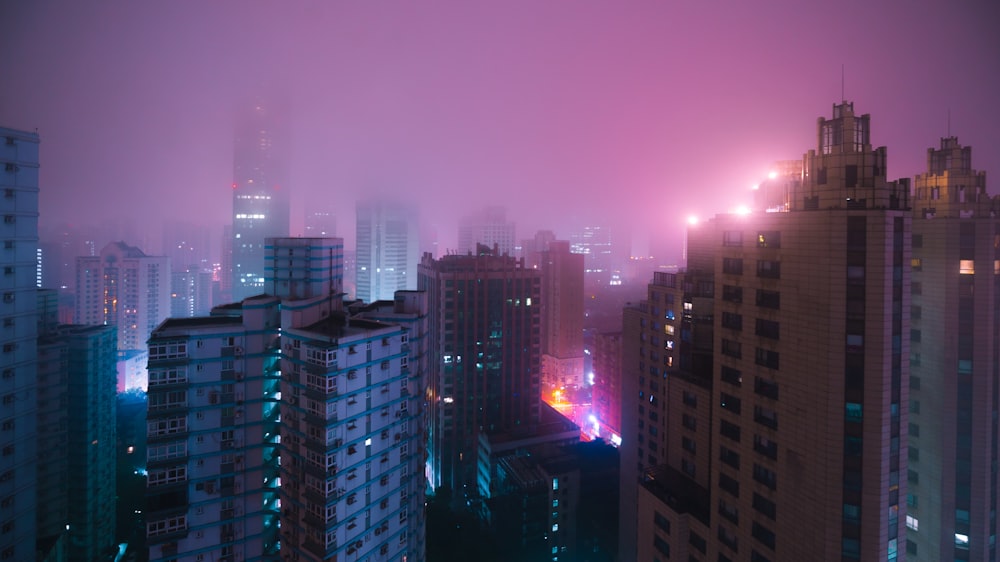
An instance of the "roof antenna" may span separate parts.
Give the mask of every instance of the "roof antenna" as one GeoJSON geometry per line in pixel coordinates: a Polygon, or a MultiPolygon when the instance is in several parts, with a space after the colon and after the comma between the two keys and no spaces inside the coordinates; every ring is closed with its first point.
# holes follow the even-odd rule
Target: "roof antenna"
{"type": "Polygon", "coordinates": [[[845,66],[842,62],[842,101],[846,103],[845,86],[845,66]]]}
{"type": "Polygon", "coordinates": [[[948,108],[947,115],[947,133],[949,138],[951,137],[950,124],[951,126],[950,112],[950,108],[948,108]]]}

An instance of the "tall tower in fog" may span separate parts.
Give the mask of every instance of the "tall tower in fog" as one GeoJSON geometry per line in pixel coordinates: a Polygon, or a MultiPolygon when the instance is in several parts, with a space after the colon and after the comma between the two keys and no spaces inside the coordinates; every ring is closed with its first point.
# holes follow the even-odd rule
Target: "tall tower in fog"
{"type": "Polygon", "coordinates": [[[276,117],[270,109],[259,103],[238,122],[234,145],[232,249],[232,302],[264,293],[265,274],[264,269],[264,238],[289,236],[290,230],[290,212],[289,197],[286,187],[287,174],[286,147],[276,117]]]}
{"type": "Polygon", "coordinates": [[[357,251],[356,274],[356,298],[366,302],[393,299],[396,290],[416,290],[419,243],[419,234],[416,208],[407,205],[391,202],[368,201],[357,203],[356,234],[357,251]]]}
{"type": "Polygon", "coordinates": [[[505,207],[496,206],[486,208],[477,213],[464,217],[459,225],[458,236],[458,254],[465,254],[476,253],[479,243],[492,251],[495,245],[499,255],[507,255],[514,256],[514,249],[516,244],[515,233],[515,223],[508,221],[505,207]]]}
{"type": "Polygon", "coordinates": [[[37,432],[36,428],[37,316],[35,276],[36,252],[38,245],[38,197],[39,139],[38,134],[0,128],[0,206],[6,218],[0,226],[3,242],[0,255],[5,277],[3,296],[0,306],[3,330],[0,334],[0,397],[0,417],[3,421],[3,429],[0,433],[0,483],[0,560],[31,560],[35,558],[35,540],[37,432]]]}

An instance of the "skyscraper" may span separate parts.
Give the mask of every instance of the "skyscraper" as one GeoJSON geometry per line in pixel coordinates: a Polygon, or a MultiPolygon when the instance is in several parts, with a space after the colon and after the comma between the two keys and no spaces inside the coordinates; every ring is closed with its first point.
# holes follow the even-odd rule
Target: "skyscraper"
{"type": "Polygon", "coordinates": [[[986,194],[986,174],[972,169],[971,148],[961,146],[955,137],[941,138],[940,149],[928,149],[926,172],[915,177],[913,202],[912,275],[909,340],[910,356],[909,412],[907,548],[910,560],[995,560],[998,445],[998,369],[1000,297],[1000,199],[986,194]]]}
{"type": "Polygon", "coordinates": [[[2,193],[0,205],[5,218],[0,228],[3,241],[0,258],[4,270],[5,282],[0,310],[2,329],[0,334],[0,417],[0,448],[3,454],[0,458],[0,559],[31,560],[35,558],[36,536],[36,491],[37,425],[36,374],[37,370],[36,251],[38,244],[38,198],[39,138],[37,134],[0,127],[0,189],[2,193]]]}
{"type": "Polygon", "coordinates": [[[419,246],[419,228],[416,209],[411,206],[389,201],[363,201],[357,203],[356,234],[357,251],[356,256],[356,298],[365,302],[381,300],[392,300],[396,291],[417,289],[417,269],[419,246]]]}
{"type": "Polygon", "coordinates": [[[491,251],[496,247],[498,255],[508,255],[513,256],[516,243],[515,232],[515,224],[507,220],[505,207],[497,206],[489,207],[463,218],[459,225],[458,236],[458,254],[468,254],[476,252],[478,245],[482,245],[491,251]]]}
{"type": "Polygon", "coordinates": [[[517,435],[531,434],[538,426],[540,413],[539,355],[541,278],[538,271],[524,268],[523,260],[493,254],[481,246],[476,255],[446,255],[437,260],[425,256],[420,266],[420,289],[428,293],[431,330],[429,386],[429,458],[432,487],[447,486],[454,490],[456,499],[475,495],[478,459],[481,433],[505,432],[517,435]]]}
{"type": "Polygon", "coordinates": [[[77,290],[76,323],[87,325],[110,325],[118,328],[118,349],[123,350],[143,349],[152,330],[170,314],[170,266],[168,257],[148,256],[139,248],[120,242],[113,242],[106,245],[97,256],[77,257],[77,290]]]}
{"type": "Polygon", "coordinates": [[[232,287],[231,302],[237,302],[251,296],[263,294],[266,276],[264,270],[265,250],[264,245],[266,237],[284,237],[290,235],[290,207],[287,186],[287,146],[277,119],[270,107],[258,104],[238,123],[234,144],[232,249],[231,265],[232,287]]]}
{"type": "Polygon", "coordinates": [[[640,561],[665,556],[700,559],[781,560],[888,560],[904,559],[906,471],[908,381],[908,339],[902,336],[909,319],[909,181],[886,182],[886,149],[871,147],[869,115],[856,115],[850,102],[833,105],[833,119],[819,119],[817,150],[806,153],[800,182],[790,185],[788,212],[720,215],[690,231],[688,272],[682,275],[663,274],[653,280],[664,289],[625,314],[626,370],[623,394],[623,504],[635,497],[637,518],[621,541],[633,541],[640,561]],[[712,321],[711,362],[698,353],[699,327],[712,321]],[[690,342],[691,355],[685,355],[682,344],[690,342]]]}

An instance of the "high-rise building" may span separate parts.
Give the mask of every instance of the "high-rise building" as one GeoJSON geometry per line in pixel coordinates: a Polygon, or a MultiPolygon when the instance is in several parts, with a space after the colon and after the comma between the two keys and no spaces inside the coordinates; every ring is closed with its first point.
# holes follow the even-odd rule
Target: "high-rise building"
{"type": "Polygon", "coordinates": [[[464,255],[477,252],[479,244],[491,251],[496,247],[498,255],[507,255],[514,256],[516,243],[515,232],[515,223],[508,221],[505,207],[494,206],[486,208],[478,212],[463,218],[459,225],[458,236],[458,253],[464,255]]]}
{"type": "Polygon", "coordinates": [[[621,444],[621,397],[622,387],[621,383],[622,331],[595,333],[592,354],[594,381],[592,388],[592,403],[594,412],[599,424],[597,435],[615,446],[621,444]]]}
{"type": "Polygon", "coordinates": [[[998,445],[997,413],[1000,390],[997,337],[1000,333],[1000,219],[1000,199],[986,193],[986,173],[972,169],[971,148],[961,146],[955,137],[942,138],[939,149],[928,149],[927,171],[915,177],[913,202],[912,275],[909,340],[910,364],[909,409],[907,541],[908,560],[995,560],[998,445]]]}
{"type": "Polygon", "coordinates": [[[482,246],[474,255],[446,255],[437,260],[425,255],[420,267],[420,289],[428,293],[431,342],[429,382],[429,469],[432,487],[449,486],[457,499],[476,496],[477,465],[481,434],[502,432],[518,436],[530,435],[538,428],[540,412],[540,309],[541,279],[539,271],[523,267],[523,260],[497,255],[482,246]]]}
{"type": "Polygon", "coordinates": [[[356,298],[365,302],[381,300],[392,300],[396,291],[417,289],[417,269],[419,246],[419,228],[416,209],[411,206],[389,201],[363,201],[357,203],[356,232],[356,298]]]}
{"type": "Polygon", "coordinates": [[[378,307],[353,314],[343,311],[341,239],[280,238],[266,240],[268,280],[264,295],[214,309],[210,317],[166,320],[150,339],[150,361],[147,526],[151,561],[188,558],[276,560],[280,526],[281,560],[327,560],[345,557],[423,560],[423,431],[419,358],[410,350],[409,334],[424,340],[420,295],[400,295],[389,311],[378,307]],[[374,320],[365,314],[398,318],[399,324],[374,320]]]}
{"type": "Polygon", "coordinates": [[[84,562],[108,558],[116,549],[116,389],[117,333],[113,326],[56,325],[43,328],[39,340],[38,443],[39,457],[37,518],[40,550],[51,554],[48,544],[65,549],[66,560],[84,562]]]}
{"type": "Polygon", "coordinates": [[[105,246],[97,256],[77,257],[77,286],[76,317],[77,323],[87,325],[110,325],[118,328],[118,349],[123,350],[143,349],[152,330],[170,314],[170,266],[168,258],[160,256],[148,256],[139,248],[120,242],[112,242],[105,246]]]}
{"type": "Polygon", "coordinates": [[[231,301],[235,302],[264,293],[266,275],[264,265],[266,252],[264,246],[266,237],[287,237],[290,233],[290,205],[287,184],[287,145],[280,129],[278,120],[271,110],[258,103],[238,124],[234,145],[232,248],[231,265],[232,288],[231,301]]]}
{"type": "Polygon", "coordinates": [[[203,316],[209,314],[212,304],[213,272],[208,269],[192,265],[181,269],[175,267],[170,276],[171,280],[171,301],[170,316],[176,318],[203,316]]]}
{"type": "Polygon", "coordinates": [[[548,390],[584,385],[583,315],[584,293],[584,256],[570,252],[569,241],[550,241],[546,249],[540,253],[542,335],[541,350],[541,362],[542,384],[548,390]]]}
{"type": "Polygon", "coordinates": [[[323,238],[336,236],[336,215],[332,207],[311,208],[306,211],[304,219],[304,237],[309,238],[323,238]]]}
{"type": "Polygon", "coordinates": [[[909,320],[909,181],[886,182],[886,149],[871,147],[869,115],[856,115],[850,102],[834,105],[832,119],[819,119],[817,148],[805,154],[800,182],[790,184],[788,212],[720,215],[690,230],[687,273],[656,275],[649,300],[626,311],[624,324],[622,498],[636,518],[623,522],[622,546],[631,544],[639,561],[667,556],[703,560],[905,559],[907,439],[909,338],[902,337],[909,320]],[[711,321],[711,354],[706,356],[699,342],[711,321]]]}
{"type": "Polygon", "coordinates": [[[3,243],[0,256],[5,278],[0,313],[3,328],[0,332],[0,397],[0,418],[2,425],[0,432],[0,447],[3,453],[0,457],[0,559],[19,560],[35,560],[36,532],[37,387],[36,252],[38,245],[38,198],[39,138],[37,134],[0,127],[0,206],[5,218],[0,230],[3,243]]]}
{"type": "Polygon", "coordinates": [[[613,272],[616,268],[615,253],[618,249],[613,245],[612,230],[606,226],[593,225],[584,227],[570,236],[571,252],[585,255],[585,278],[588,287],[598,287],[608,285],[611,281],[613,272]]]}

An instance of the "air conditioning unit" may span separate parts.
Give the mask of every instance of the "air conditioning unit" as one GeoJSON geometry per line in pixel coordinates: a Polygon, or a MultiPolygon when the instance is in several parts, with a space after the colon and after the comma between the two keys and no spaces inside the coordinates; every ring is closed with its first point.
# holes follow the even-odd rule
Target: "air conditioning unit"
{"type": "Polygon", "coordinates": [[[244,353],[244,348],[241,346],[235,346],[234,349],[234,354],[237,356],[242,356],[244,353]]]}

